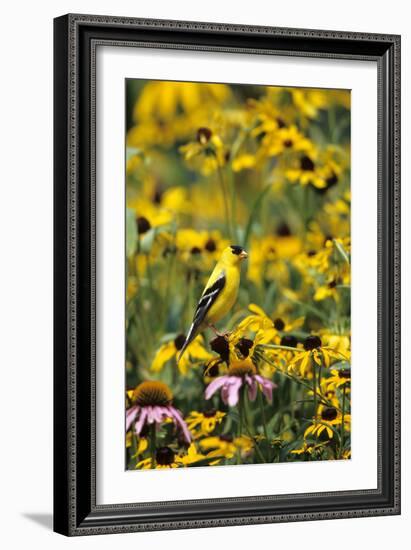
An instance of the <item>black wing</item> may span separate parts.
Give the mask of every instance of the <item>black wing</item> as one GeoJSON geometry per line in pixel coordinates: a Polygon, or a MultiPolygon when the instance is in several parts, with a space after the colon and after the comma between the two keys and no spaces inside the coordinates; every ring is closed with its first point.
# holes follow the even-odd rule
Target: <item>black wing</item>
{"type": "Polygon", "coordinates": [[[193,321],[192,326],[199,326],[203,322],[205,318],[207,313],[210,309],[225,286],[226,282],[226,278],[224,273],[213,283],[213,285],[206,289],[204,293],[199,301],[194,317],[193,321]]]}
{"type": "Polygon", "coordinates": [[[201,324],[204,320],[207,313],[223,289],[226,283],[226,278],[224,272],[222,274],[213,284],[213,285],[206,289],[199,301],[194,316],[193,321],[188,332],[185,342],[178,356],[178,361],[179,361],[185,350],[196,336],[200,328],[201,324]]]}

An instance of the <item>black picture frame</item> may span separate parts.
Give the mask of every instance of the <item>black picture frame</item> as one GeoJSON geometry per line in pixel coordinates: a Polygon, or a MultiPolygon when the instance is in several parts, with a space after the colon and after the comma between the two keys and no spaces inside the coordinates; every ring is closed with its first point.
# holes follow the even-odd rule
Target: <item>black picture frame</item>
{"type": "Polygon", "coordinates": [[[68,536],[154,530],[175,529],[400,514],[400,36],[390,35],[157,20],[70,14],[54,19],[54,318],[54,530],[68,536]],[[96,269],[95,262],[96,240],[95,117],[96,48],[102,44],[189,49],[194,50],[377,61],[378,68],[378,214],[378,316],[378,488],[374,490],[358,490],[338,492],[171,502],[157,502],[142,504],[96,505],[95,396],[96,373],[95,352],[96,297],[95,292],[96,269]]]}

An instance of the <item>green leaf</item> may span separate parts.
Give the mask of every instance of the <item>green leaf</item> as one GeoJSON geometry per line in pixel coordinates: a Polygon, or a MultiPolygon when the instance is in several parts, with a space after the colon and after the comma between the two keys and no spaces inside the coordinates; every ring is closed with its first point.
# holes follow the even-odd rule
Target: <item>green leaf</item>
{"type": "Polygon", "coordinates": [[[337,250],[343,259],[347,264],[350,264],[350,259],[348,254],[341,243],[340,243],[335,239],[333,239],[333,242],[337,250]]]}

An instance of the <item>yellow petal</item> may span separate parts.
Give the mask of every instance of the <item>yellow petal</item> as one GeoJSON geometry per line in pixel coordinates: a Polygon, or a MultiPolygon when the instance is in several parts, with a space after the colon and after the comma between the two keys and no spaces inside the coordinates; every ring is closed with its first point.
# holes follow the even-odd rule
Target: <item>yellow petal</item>
{"type": "Polygon", "coordinates": [[[250,303],[248,307],[249,310],[257,315],[264,317],[268,317],[267,316],[263,309],[253,303],[250,303]]]}
{"type": "Polygon", "coordinates": [[[152,362],[151,369],[156,372],[161,371],[166,362],[172,358],[176,354],[176,350],[173,340],[161,346],[157,352],[152,362]]]}

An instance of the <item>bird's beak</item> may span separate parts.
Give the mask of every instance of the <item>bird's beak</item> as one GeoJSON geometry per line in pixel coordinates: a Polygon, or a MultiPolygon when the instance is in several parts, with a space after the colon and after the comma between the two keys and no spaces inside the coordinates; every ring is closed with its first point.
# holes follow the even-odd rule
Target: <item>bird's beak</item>
{"type": "Polygon", "coordinates": [[[248,253],[247,252],[243,250],[240,254],[241,255],[239,255],[241,259],[246,259],[248,257],[248,253]]]}

